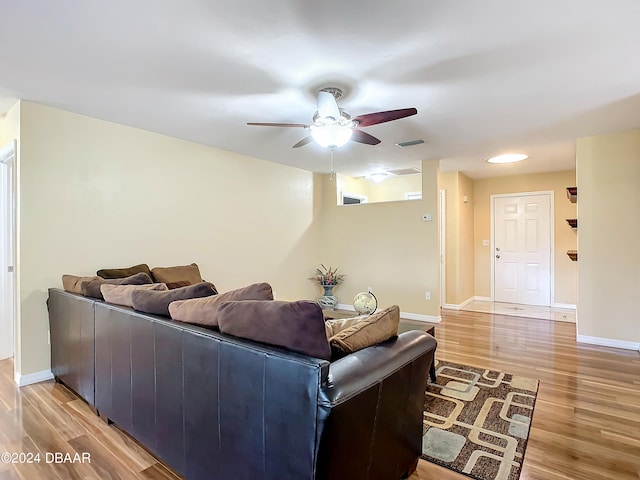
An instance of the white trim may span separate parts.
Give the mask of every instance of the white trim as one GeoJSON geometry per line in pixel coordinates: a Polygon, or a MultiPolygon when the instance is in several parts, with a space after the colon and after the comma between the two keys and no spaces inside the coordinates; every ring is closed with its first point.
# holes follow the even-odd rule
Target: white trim
{"type": "MultiPolygon", "coordinates": [[[[480,297],[471,297],[466,300],[462,302],[459,304],[444,304],[443,308],[455,310],[462,310],[465,306],[474,301],[480,297]]],[[[483,297],[481,298],[485,298],[487,297],[483,297]]]]}
{"type": "Polygon", "coordinates": [[[21,375],[19,372],[15,372],[15,376],[14,379],[17,386],[21,387],[45,381],[54,379],[54,376],[51,370],[41,370],[43,371],[36,372],[29,374],[25,375],[21,375]]]}
{"type": "Polygon", "coordinates": [[[340,206],[356,205],[358,204],[345,204],[344,201],[345,196],[351,198],[357,199],[360,200],[360,204],[364,204],[368,203],[368,196],[344,191],[340,191],[340,206]]]}
{"type": "Polygon", "coordinates": [[[553,306],[553,308],[558,308],[576,310],[577,308],[578,307],[574,304],[554,303],[553,306]]]}
{"type": "Polygon", "coordinates": [[[471,298],[473,298],[473,301],[480,301],[493,302],[493,297],[479,296],[475,296],[471,298]]]}
{"type": "Polygon", "coordinates": [[[440,306],[446,309],[446,265],[447,267],[446,258],[446,189],[440,189],[439,194],[440,205],[439,218],[440,236],[439,234],[440,252],[440,306]]]}
{"type": "Polygon", "coordinates": [[[589,344],[622,349],[629,350],[633,350],[638,351],[640,348],[640,342],[634,342],[611,339],[599,337],[595,337],[582,335],[577,335],[576,339],[578,343],[589,344]]]}
{"type": "Polygon", "coordinates": [[[549,268],[550,280],[549,305],[531,305],[534,306],[546,306],[550,307],[554,304],[555,292],[555,194],[552,189],[547,191],[540,191],[518,192],[503,194],[490,194],[490,230],[491,266],[491,301],[495,300],[495,292],[494,288],[495,280],[495,259],[494,255],[495,251],[495,198],[501,198],[516,197],[538,195],[549,195],[549,208],[550,258],[550,270],[549,268]]]}
{"type": "MultiPolygon", "coordinates": [[[[441,315],[435,316],[400,311],[400,319],[415,320],[422,321],[432,323],[441,323],[441,315]]],[[[336,307],[337,310],[342,310],[351,311],[355,312],[355,308],[351,305],[347,304],[337,304],[336,307]]]]}

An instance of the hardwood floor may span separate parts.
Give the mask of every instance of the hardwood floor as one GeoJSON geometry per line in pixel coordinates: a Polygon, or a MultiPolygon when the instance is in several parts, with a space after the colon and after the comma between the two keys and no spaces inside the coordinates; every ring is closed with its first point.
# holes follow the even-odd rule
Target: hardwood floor
{"type": "MultiPolygon", "coordinates": [[[[574,324],[471,312],[443,311],[443,322],[435,328],[439,344],[436,356],[442,360],[495,369],[539,379],[541,383],[523,468],[521,480],[563,480],[640,479],[640,353],[587,345],[576,345],[574,324]]],[[[90,453],[91,463],[40,463],[13,465],[0,462],[0,480],[65,479],[177,479],[175,475],[119,430],[102,422],[83,401],[60,385],[46,382],[17,389],[13,383],[13,366],[10,360],[0,361],[0,452],[36,452],[90,453]]],[[[469,478],[421,460],[411,480],[460,480],[469,478]]]]}

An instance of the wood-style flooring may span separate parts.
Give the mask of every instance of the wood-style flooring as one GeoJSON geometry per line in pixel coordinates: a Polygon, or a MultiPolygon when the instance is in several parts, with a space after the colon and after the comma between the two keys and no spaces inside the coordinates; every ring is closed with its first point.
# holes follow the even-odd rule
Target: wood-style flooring
{"type": "MultiPolygon", "coordinates": [[[[520,480],[610,480],[640,479],[640,353],[575,343],[575,324],[472,312],[443,311],[443,322],[436,327],[437,357],[442,360],[500,370],[540,380],[540,389],[520,480]]],[[[177,479],[175,475],[118,429],[102,422],[84,402],[60,385],[46,382],[17,389],[14,384],[12,360],[0,361],[0,452],[44,452],[90,453],[92,463],[54,464],[44,462],[22,465],[0,464],[0,480],[75,479],[177,479]]],[[[421,460],[411,480],[460,480],[469,478],[421,460]]]]}

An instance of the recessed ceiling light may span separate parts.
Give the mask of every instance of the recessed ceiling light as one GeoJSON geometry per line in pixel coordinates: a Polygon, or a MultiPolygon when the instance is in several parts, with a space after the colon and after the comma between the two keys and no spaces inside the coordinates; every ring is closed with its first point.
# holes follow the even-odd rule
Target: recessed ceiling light
{"type": "Polygon", "coordinates": [[[528,158],[528,155],[522,154],[510,153],[512,154],[504,154],[492,157],[485,160],[489,163],[503,164],[504,163],[512,163],[524,160],[528,158]]]}

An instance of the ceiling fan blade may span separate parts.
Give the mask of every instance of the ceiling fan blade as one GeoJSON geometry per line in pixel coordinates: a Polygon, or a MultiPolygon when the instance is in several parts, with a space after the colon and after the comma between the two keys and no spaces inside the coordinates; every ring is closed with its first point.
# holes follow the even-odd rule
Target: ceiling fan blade
{"type": "Polygon", "coordinates": [[[358,116],[353,119],[358,122],[358,127],[364,127],[387,122],[403,118],[417,114],[417,108],[405,108],[407,109],[402,109],[379,112],[361,115],[358,116]]]}
{"type": "Polygon", "coordinates": [[[308,128],[309,126],[305,124],[293,123],[281,123],[259,122],[247,122],[247,125],[254,126],[261,126],[284,127],[289,127],[308,128]]]}
{"type": "Polygon", "coordinates": [[[351,140],[352,141],[369,145],[376,145],[382,142],[381,140],[365,132],[360,130],[354,129],[352,133],[351,140]]]}
{"type": "Polygon", "coordinates": [[[318,100],[317,104],[318,108],[318,113],[321,118],[325,118],[330,117],[337,121],[340,117],[340,111],[337,104],[336,100],[333,94],[329,92],[321,91],[318,94],[318,100]]]}
{"type": "Polygon", "coordinates": [[[292,148],[298,148],[306,145],[313,141],[313,137],[311,136],[307,136],[294,145],[293,146],[292,148]]]}

